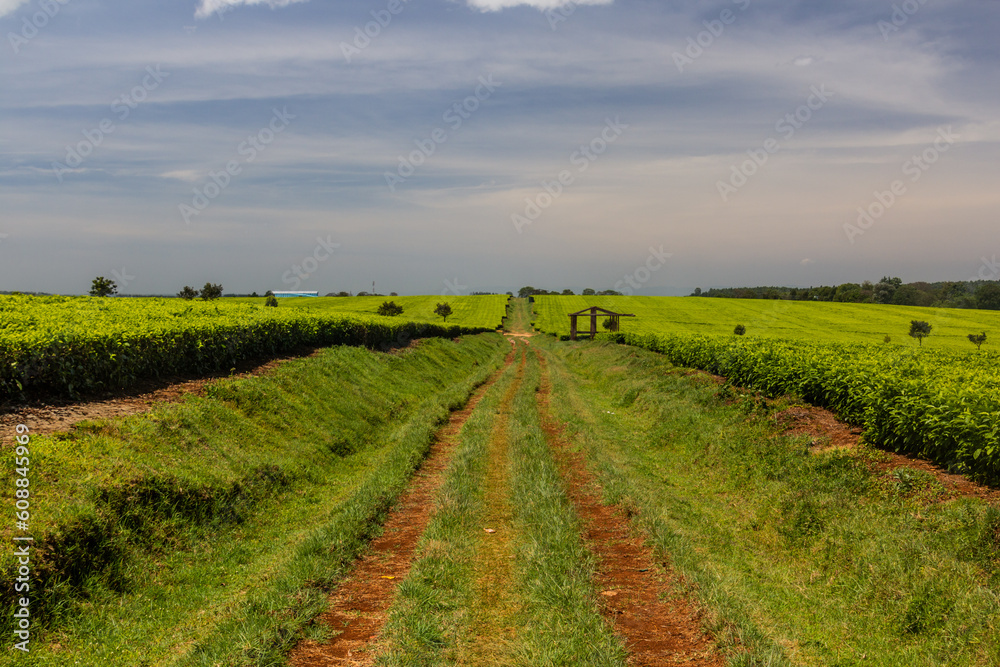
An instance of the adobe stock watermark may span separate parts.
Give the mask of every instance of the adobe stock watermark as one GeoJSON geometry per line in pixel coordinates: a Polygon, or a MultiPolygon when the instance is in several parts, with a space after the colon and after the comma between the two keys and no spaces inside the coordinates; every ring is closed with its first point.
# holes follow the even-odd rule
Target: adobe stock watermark
{"type": "Polygon", "coordinates": [[[110,110],[117,120],[110,117],[103,118],[95,128],[82,130],[84,139],[76,144],[65,146],[66,154],[63,162],[53,161],[51,167],[58,181],[62,184],[64,175],[80,168],[85,161],[97,148],[103,144],[107,137],[115,132],[118,122],[124,122],[139,105],[146,100],[151,92],[155,91],[170,73],[161,71],[161,65],[145,67],[146,74],[138,85],[114,99],[110,105],[110,110]]]}
{"type": "Polygon", "coordinates": [[[444,289],[441,293],[442,297],[451,295],[452,296],[463,296],[470,286],[461,285],[457,277],[453,280],[444,279],[444,289]]]}
{"type": "Polygon", "coordinates": [[[325,238],[317,237],[317,244],[310,255],[305,256],[299,263],[293,265],[289,270],[284,272],[281,278],[283,284],[288,285],[294,290],[298,289],[304,281],[309,279],[318,269],[321,264],[328,260],[341,245],[333,242],[330,235],[325,238]]]}
{"type": "Polygon", "coordinates": [[[613,120],[609,118],[599,134],[587,144],[581,146],[569,156],[569,162],[576,170],[565,169],[559,172],[553,180],[541,182],[541,191],[533,197],[525,198],[525,207],[523,213],[511,213],[511,221],[518,234],[523,233],[523,228],[534,223],[576,180],[579,174],[586,172],[592,164],[605,154],[609,147],[616,142],[631,125],[621,122],[617,115],[613,120]]]}
{"type": "MultiPolygon", "coordinates": [[[[853,245],[856,238],[863,235],[869,229],[908,191],[906,183],[901,178],[892,182],[887,189],[882,191],[876,190],[873,194],[874,200],[866,206],[857,207],[858,217],[855,224],[845,223],[843,227],[848,241],[853,245]]],[[[931,145],[902,164],[901,170],[911,183],[915,183],[940,159],[941,155],[949,150],[960,137],[950,126],[938,129],[936,137],[931,145]]]]}
{"type": "Polygon", "coordinates": [[[112,276],[119,291],[126,290],[131,283],[136,279],[136,275],[130,275],[125,267],[123,266],[120,272],[117,270],[112,270],[112,276]]]}
{"type": "Polygon", "coordinates": [[[350,64],[355,56],[360,54],[371,45],[372,41],[380,35],[384,29],[390,25],[394,17],[400,14],[409,0],[389,0],[385,9],[377,10],[371,10],[371,14],[374,20],[368,22],[362,27],[357,25],[354,29],[354,39],[350,42],[340,42],[340,48],[347,63],[350,64]]]}
{"type": "Polygon", "coordinates": [[[398,164],[395,172],[385,171],[384,176],[389,192],[395,192],[397,186],[404,184],[428,159],[437,152],[438,146],[447,142],[453,132],[457,132],[462,126],[503,84],[493,80],[493,74],[479,77],[478,84],[471,95],[458,102],[453,103],[442,115],[442,121],[447,124],[449,129],[439,127],[431,131],[426,139],[414,139],[415,149],[405,156],[398,156],[398,164]]]}
{"type": "Polygon", "coordinates": [[[270,122],[255,133],[250,135],[236,147],[236,152],[240,159],[230,159],[220,171],[209,171],[209,181],[194,188],[190,205],[183,203],[177,205],[185,224],[190,224],[192,217],[199,215],[231,184],[233,178],[243,172],[243,165],[251,163],[274,141],[277,135],[281,134],[296,117],[288,112],[286,106],[280,111],[275,107],[270,122]]]}
{"type": "Polygon", "coordinates": [[[26,16],[22,18],[22,25],[19,32],[8,32],[8,40],[15,55],[19,55],[21,49],[39,34],[60,11],[62,6],[68,4],[69,0],[41,0],[37,3],[40,10],[35,12],[30,19],[26,16]]]}
{"type": "Polygon", "coordinates": [[[559,24],[566,21],[577,9],[581,3],[571,1],[559,7],[551,8],[545,10],[544,14],[552,31],[556,31],[559,24]]]}
{"type": "MultiPolygon", "coordinates": [[[[748,159],[738,166],[735,164],[731,165],[728,181],[718,180],[716,186],[723,203],[728,202],[730,196],[736,193],[767,163],[771,156],[782,150],[783,144],[773,136],[762,142],[761,148],[747,150],[748,159]]],[[[790,141],[801,128],[812,119],[814,113],[822,108],[834,94],[822,84],[818,88],[814,85],[810,89],[811,93],[804,104],[798,107],[794,112],[786,114],[775,123],[775,130],[785,142],[790,141]]]]}
{"type": "Polygon", "coordinates": [[[904,0],[903,2],[892,5],[892,12],[888,21],[884,20],[879,20],[876,25],[883,37],[884,41],[888,42],[889,37],[892,33],[899,32],[920,9],[926,4],[927,0],[904,0]]]}
{"type": "Polygon", "coordinates": [[[990,281],[1000,279],[1000,266],[995,253],[990,260],[985,257],[981,257],[982,263],[976,275],[969,279],[970,282],[983,281],[990,281]]]}
{"type": "Polygon", "coordinates": [[[633,272],[624,276],[622,280],[616,282],[613,289],[629,296],[633,295],[635,290],[641,289],[645,284],[651,280],[653,274],[663,267],[674,254],[664,252],[662,244],[658,248],[648,247],[649,254],[644,263],[639,265],[633,272]]]}
{"type": "MultiPolygon", "coordinates": [[[[739,15],[731,9],[722,9],[718,19],[702,21],[705,29],[699,32],[693,37],[688,37],[686,48],[682,51],[675,51],[672,55],[673,60],[679,72],[683,73],[686,66],[693,65],[723,34],[727,26],[732,25],[739,15]]],[[[741,13],[751,6],[751,0],[731,0],[741,13]]]]}

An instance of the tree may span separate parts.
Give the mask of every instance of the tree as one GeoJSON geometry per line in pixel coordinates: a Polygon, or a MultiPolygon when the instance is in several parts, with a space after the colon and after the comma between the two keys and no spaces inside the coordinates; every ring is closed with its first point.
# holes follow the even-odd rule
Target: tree
{"type": "Polygon", "coordinates": [[[887,277],[883,277],[878,284],[873,287],[873,302],[881,304],[890,304],[896,291],[902,284],[901,278],[895,277],[891,278],[887,277]]]}
{"type": "Polygon", "coordinates": [[[518,292],[518,296],[521,298],[525,298],[530,296],[534,294],[537,290],[531,286],[526,286],[521,288],[518,292]]]}
{"type": "Polygon", "coordinates": [[[449,316],[453,313],[451,306],[446,302],[442,303],[438,303],[435,308],[434,313],[438,315],[443,317],[444,321],[446,322],[448,316],[449,316]]]}
{"type": "Polygon", "coordinates": [[[925,321],[919,321],[913,320],[911,324],[909,332],[910,336],[918,339],[920,346],[922,346],[922,339],[930,335],[932,329],[932,325],[925,321]]]}
{"type": "Polygon", "coordinates": [[[734,334],[737,335],[741,336],[745,334],[746,333],[746,329],[744,325],[741,324],[736,326],[734,330],[734,334]]]}
{"type": "Polygon", "coordinates": [[[983,283],[975,290],[975,296],[976,308],[983,309],[996,310],[1000,309],[1000,286],[996,283],[983,283]]]}
{"type": "Polygon", "coordinates": [[[265,298],[265,307],[278,307],[278,300],[273,294],[265,298]]]}
{"type": "Polygon", "coordinates": [[[377,310],[377,314],[383,316],[396,316],[403,313],[403,307],[392,301],[386,301],[381,304],[377,310]]]}
{"type": "Polygon", "coordinates": [[[574,292],[570,289],[566,288],[568,289],[564,289],[561,294],[564,295],[574,295],[574,292]]]}
{"type": "Polygon", "coordinates": [[[582,295],[585,296],[591,296],[595,295],[595,290],[591,288],[587,288],[582,291],[582,295]]]}
{"type": "Polygon", "coordinates": [[[250,297],[253,298],[259,298],[259,296],[256,291],[255,291],[251,293],[250,297]]]}
{"type": "Polygon", "coordinates": [[[977,346],[977,350],[981,349],[981,345],[985,342],[987,337],[984,331],[983,333],[977,334],[968,334],[968,340],[977,346]]]}
{"type": "Polygon", "coordinates": [[[179,293],[178,291],[177,297],[187,300],[193,300],[199,296],[199,291],[189,286],[185,286],[179,293]]]}
{"type": "Polygon", "coordinates": [[[396,297],[397,295],[398,297],[398,293],[394,292],[390,292],[390,296],[396,297]]]}
{"type": "Polygon", "coordinates": [[[92,282],[92,286],[90,292],[90,296],[101,297],[105,297],[117,294],[117,286],[114,280],[107,279],[103,277],[97,277],[92,282]]]}
{"type": "Polygon", "coordinates": [[[206,301],[221,298],[223,291],[222,285],[218,284],[214,284],[207,282],[201,291],[201,298],[206,301]]]}
{"type": "Polygon", "coordinates": [[[700,287],[696,287],[694,291],[693,296],[701,296],[702,292],[701,288],[700,287]]]}
{"type": "Polygon", "coordinates": [[[264,297],[273,296],[273,291],[271,290],[266,290],[264,297]]]}
{"type": "Polygon", "coordinates": [[[907,284],[899,286],[893,295],[891,303],[895,305],[913,306],[918,305],[920,294],[919,290],[912,285],[907,284]]]}

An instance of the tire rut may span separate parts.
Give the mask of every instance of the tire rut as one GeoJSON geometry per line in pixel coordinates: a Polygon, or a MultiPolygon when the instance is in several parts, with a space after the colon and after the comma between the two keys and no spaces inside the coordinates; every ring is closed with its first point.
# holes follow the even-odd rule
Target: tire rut
{"type": "MultiPolygon", "coordinates": [[[[668,593],[673,587],[661,575],[651,548],[631,532],[629,518],[622,509],[604,504],[601,486],[587,468],[584,456],[570,451],[569,443],[562,438],[563,426],[551,415],[550,402],[552,387],[547,363],[543,355],[539,355],[543,375],[537,399],[544,432],[565,481],[568,495],[584,525],[584,541],[598,560],[597,586],[601,592],[601,612],[624,639],[629,654],[628,665],[651,667],[683,664],[693,667],[723,667],[724,661],[702,629],[698,615],[691,604],[681,597],[672,596],[662,600],[661,593],[668,593]]],[[[670,573],[669,564],[663,564],[663,569],[670,573]]]]}
{"type": "Polygon", "coordinates": [[[372,665],[374,658],[371,649],[375,638],[385,623],[399,583],[409,572],[417,544],[431,519],[435,496],[444,481],[444,475],[461,429],[485,393],[514,362],[516,352],[512,349],[501,368],[476,390],[463,408],[451,414],[447,424],[440,428],[427,457],[389,514],[382,535],[374,540],[351,572],[330,596],[330,608],[318,619],[338,634],[324,644],[309,640],[301,641],[289,656],[290,667],[321,667],[331,665],[372,665]]]}

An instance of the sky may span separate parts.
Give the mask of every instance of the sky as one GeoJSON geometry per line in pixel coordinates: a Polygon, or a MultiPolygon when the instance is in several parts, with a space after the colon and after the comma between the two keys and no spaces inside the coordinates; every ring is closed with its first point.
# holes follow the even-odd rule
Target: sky
{"type": "Polygon", "coordinates": [[[186,285],[222,284],[227,293],[305,290],[447,295],[534,287],[614,289],[639,295],[683,295],[699,287],[840,284],[897,275],[905,281],[1000,279],[997,166],[1000,162],[1000,5],[996,0],[816,1],[478,0],[0,0],[0,289],[81,295],[98,275],[115,279],[122,294],[173,294],[186,285]]]}

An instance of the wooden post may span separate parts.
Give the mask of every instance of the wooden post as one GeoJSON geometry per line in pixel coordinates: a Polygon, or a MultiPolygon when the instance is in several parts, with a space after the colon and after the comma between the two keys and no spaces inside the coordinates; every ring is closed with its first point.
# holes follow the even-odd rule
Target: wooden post
{"type": "Polygon", "coordinates": [[[570,339],[575,341],[577,338],[577,315],[571,313],[570,318],[570,339]]]}
{"type": "Polygon", "coordinates": [[[590,323],[590,332],[591,340],[594,340],[596,338],[597,328],[597,307],[591,308],[590,323]]]}

